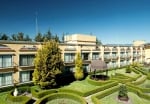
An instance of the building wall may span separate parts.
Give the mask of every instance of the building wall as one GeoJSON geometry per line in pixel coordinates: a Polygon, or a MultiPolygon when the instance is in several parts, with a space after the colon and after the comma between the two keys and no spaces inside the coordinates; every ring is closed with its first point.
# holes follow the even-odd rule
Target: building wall
{"type": "MultiPolygon", "coordinates": [[[[72,36],[69,36],[73,38],[68,38],[66,35],[65,42],[66,43],[60,43],[59,46],[62,51],[62,59],[64,60],[65,66],[65,70],[70,71],[74,71],[74,62],[76,53],[81,53],[81,56],[83,60],[83,67],[85,71],[90,71],[90,66],[91,60],[99,59],[104,60],[107,64],[108,68],[113,68],[128,65],[135,61],[136,62],[140,62],[140,63],[144,62],[145,56],[150,58],[149,52],[150,50],[145,50],[142,45],[135,45],[137,46],[129,45],[131,46],[125,45],[103,45],[97,46],[96,43],[96,38],[97,37],[88,35],[89,36],[76,34],[72,36]]],[[[24,42],[0,41],[0,62],[6,65],[8,61],[13,60],[11,66],[7,67],[0,67],[0,83],[3,83],[3,85],[0,84],[0,87],[14,84],[15,83],[25,83],[31,81],[32,77],[32,73],[34,69],[34,65],[31,62],[38,49],[42,47],[41,43],[35,42],[24,42]],[[8,82],[12,82],[11,84],[6,82],[8,79],[8,82]],[[10,59],[10,54],[12,57],[12,59],[10,59]],[[8,60],[6,63],[5,60],[8,60]],[[24,64],[26,65],[21,65],[24,64]],[[2,62],[1,61],[2,58],[2,62]]]]}

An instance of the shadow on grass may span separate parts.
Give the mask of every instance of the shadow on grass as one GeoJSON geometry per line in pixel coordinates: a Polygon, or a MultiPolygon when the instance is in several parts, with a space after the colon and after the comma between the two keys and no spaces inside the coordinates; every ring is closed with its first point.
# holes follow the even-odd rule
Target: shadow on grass
{"type": "Polygon", "coordinates": [[[35,104],[33,103],[37,100],[31,99],[30,101],[25,104],[35,104]]]}
{"type": "MultiPolygon", "coordinates": [[[[74,81],[76,81],[75,76],[74,78],[74,73],[70,72],[65,72],[67,73],[63,73],[59,75],[57,75],[56,80],[56,82],[58,86],[56,87],[60,87],[63,86],[68,85],[74,81]]],[[[88,73],[84,73],[84,76],[83,80],[87,77],[88,73]]]]}
{"type": "Polygon", "coordinates": [[[91,74],[90,79],[98,81],[99,80],[108,80],[109,78],[109,76],[105,75],[92,75],[91,74]]]}

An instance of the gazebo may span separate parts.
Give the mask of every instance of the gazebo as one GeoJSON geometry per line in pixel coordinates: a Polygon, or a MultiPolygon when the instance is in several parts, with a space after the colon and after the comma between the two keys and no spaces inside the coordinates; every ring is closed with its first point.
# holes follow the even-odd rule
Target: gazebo
{"type": "Polygon", "coordinates": [[[100,60],[92,60],[91,63],[91,71],[94,71],[94,74],[96,74],[96,70],[106,71],[106,75],[108,70],[107,69],[107,64],[103,61],[99,59],[100,60]]]}

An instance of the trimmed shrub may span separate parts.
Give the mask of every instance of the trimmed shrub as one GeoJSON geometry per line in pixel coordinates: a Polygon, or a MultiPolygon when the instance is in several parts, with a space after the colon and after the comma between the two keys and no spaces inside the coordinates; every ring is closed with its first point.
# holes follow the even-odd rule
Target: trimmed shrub
{"type": "Polygon", "coordinates": [[[37,98],[41,98],[49,94],[56,93],[58,91],[56,89],[42,90],[40,88],[36,87],[32,87],[31,90],[32,96],[36,97],[37,98]]]}
{"type": "Polygon", "coordinates": [[[41,98],[49,94],[56,93],[58,91],[54,89],[49,89],[51,90],[45,90],[41,91],[37,94],[37,98],[41,98]]]}
{"type": "Polygon", "coordinates": [[[91,97],[91,98],[94,103],[95,104],[101,104],[100,101],[101,98],[105,98],[104,97],[109,95],[117,91],[118,91],[119,87],[120,86],[116,86],[111,88],[110,88],[98,93],[98,94],[95,95],[91,97]]]}
{"type": "Polygon", "coordinates": [[[140,73],[137,69],[136,71],[133,67],[132,71],[136,73],[136,74],[140,74],[140,73]]]}
{"type": "Polygon", "coordinates": [[[84,93],[81,92],[76,90],[64,88],[60,88],[59,91],[59,92],[63,92],[72,93],[82,96],[84,96],[84,93]]]}
{"type": "Polygon", "coordinates": [[[118,85],[118,82],[116,81],[111,82],[113,83],[109,83],[99,87],[90,91],[86,92],[85,93],[81,92],[71,89],[69,89],[63,88],[58,90],[61,92],[63,92],[74,93],[78,95],[83,96],[85,97],[98,92],[101,91],[103,91],[104,90],[112,87],[118,85]]]}
{"type": "Polygon", "coordinates": [[[82,104],[87,104],[85,100],[79,96],[75,95],[76,94],[64,93],[59,93],[55,94],[51,94],[44,97],[35,102],[35,104],[44,104],[49,101],[52,100],[60,98],[66,98],[74,100],[82,104]]]}
{"type": "Polygon", "coordinates": [[[127,86],[127,89],[131,92],[135,93],[136,94],[140,97],[145,99],[150,100],[150,95],[142,93],[140,90],[130,86],[127,86]]]}
{"type": "Polygon", "coordinates": [[[124,97],[128,99],[128,94],[126,93],[128,93],[127,89],[125,85],[120,85],[119,90],[118,97],[124,97]]]}
{"type": "Polygon", "coordinates": [[[14,102],[12,103],[17,102],[21,104],[25,104],[31,100],[32,99],[26,96],[13,96],[13,91],[10,91],[10,93],[8,93],[7,98],[8,103],[14,102]]]}
{"type": "Polygon", "coordinates": [[[37,86],[33,86],[32,88],[31,86],[31,90],[32,96],[33,96],[37,98],[38,98],[38,93],[43,90],[41,88],[37,86]]]}
{"type": "Polygon", "coordinates": [[[138,85],[144,83],[144,82],[147,78],[147,76],[143,75],[142,77],[137,79],[138,80],[131,82],[135,85],[138,85]]]}
{"type": "Polygon", "coordinates": [[[128,83],[127,86],[140,90],[142,93],[150,93],[150,88],[144,88],[138,87],[132,84],[128,83]]]}

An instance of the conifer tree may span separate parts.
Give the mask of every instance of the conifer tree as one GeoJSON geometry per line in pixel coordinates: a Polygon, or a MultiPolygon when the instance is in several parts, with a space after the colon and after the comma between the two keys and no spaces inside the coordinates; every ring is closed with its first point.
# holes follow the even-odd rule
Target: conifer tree
{"type": "Polygon", "coordinates": [[[76,54],[75,65],[75,71],[74,75],[76,80],[81,80],[84,76],[82,65],[82,59],[80,53],[78,53],[76,54]]]}
{"type": "Polygon", "coordinates": [[[35,69],[33,75],[33,80],[34,84],[42,86],[40,87],[43,88],[51,88],[57,85],[56,80],[55,82],[56,76],[56,75],[61,73],[61,69],[62,70],[64,65],[62,60],[61,57],[61,51],[59,47],[57,42],[53,40],[45,42],[44,43],[41,49],[39,49],[37,53],[34,61],[35,69]]]}

